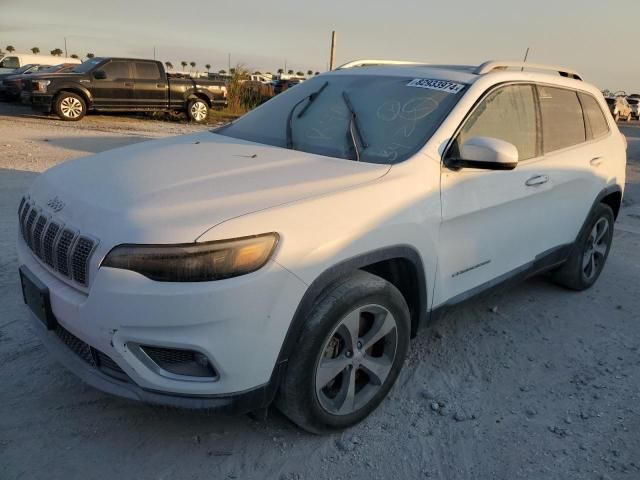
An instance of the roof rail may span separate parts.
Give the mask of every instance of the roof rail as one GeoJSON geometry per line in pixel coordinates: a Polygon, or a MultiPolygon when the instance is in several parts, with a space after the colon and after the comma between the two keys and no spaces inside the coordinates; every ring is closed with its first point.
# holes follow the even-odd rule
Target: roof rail
{"type": "Polygon", "coordinates": [[[363,60],[357,60],[346,63],[338,67],[337,70],[368,66],[393,65],[427,65],[422,62],[401,61],[387,60],[361,59],[363,60]]]}
{"type": "Polygon", "coordinates": [[[502,61],[490,60],[480,65],[475,69],[474,74],[483,75],[491,72],[495,70],[504,70],[508,68],[515,68],[540,70],[553,71],[557,72],[561,76],[583,81],[583,77],[575,71],[562,67],[548,65],[529,63],[517,61],[502,61]]]}

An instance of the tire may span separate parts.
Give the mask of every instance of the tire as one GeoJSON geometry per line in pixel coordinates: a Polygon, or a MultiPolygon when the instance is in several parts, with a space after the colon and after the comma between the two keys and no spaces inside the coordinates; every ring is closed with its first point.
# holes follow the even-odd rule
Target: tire
{"type": "Polygon", "coordinates": [[[198,98],[189,101],[187,109],[187,115],[190,120],[197,123],[205,123],[209,116],[209,107],[205,100],[198,98]]]}
{"type": "Polygon", "coordinates": [[[402,367],[408,350],[410,334],[410,314],[405,299],[395,286],[377,276],[361,271],[357,271],[332,284],[318,299],[309,314],[295,350],[290,357],[276,400],[276,405],[281,412],[301,428],[311,433],[320,434],[343,430],[360,422],[376,409],[392,387],[402,367]],[[353,330],[346,325],[356,325],[357,336],[350,334],[353,330]],[[378,374],[371,374],[367,367],[375,369],[378,374]],[[354,395],[349,396],[353,384],[354,395]]]}
{"type": "Polygon", "coordinates": [[[55,98],[54,108],[55,112],[62,120],[69,121],[79,121],[86,115],[87,109],[85,100],[80,96],[71,92],[62,92],[55,98]]]}
{"type": "Polygon", "coordinates": [[[601,203],[593,209],[578,238],[570,256],[562,267],[554,273],[553,278],[555,282],[572,290],[581,291],[590,288],[598,279],[606,262],[612,244],[614,223],[614,215],[612,210],[608,205],[601,203]]]}

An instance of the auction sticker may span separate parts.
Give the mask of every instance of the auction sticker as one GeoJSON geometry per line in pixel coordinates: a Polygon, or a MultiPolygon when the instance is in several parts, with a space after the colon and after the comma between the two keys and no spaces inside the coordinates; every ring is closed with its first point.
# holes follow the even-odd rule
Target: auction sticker
{"type": "Polygon", "coordinates": [[[441,91],[449,93],[455,94],[459,93],[466,85],[453,82],[440,80],[416,78],[411,81],[407,84],[408,87],[412,87],[429,89],[441,91]]]}

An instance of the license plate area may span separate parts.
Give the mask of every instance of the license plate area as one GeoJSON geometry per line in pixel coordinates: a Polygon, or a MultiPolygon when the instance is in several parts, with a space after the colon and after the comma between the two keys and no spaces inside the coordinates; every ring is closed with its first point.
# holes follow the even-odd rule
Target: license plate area
{"type": "Polygon", "coordinates": [[[21,283],[24,302],[31,310],[38,319],[45,325],[47,329],[51,330],[55,329],[57,322],[51,308],[50,298],[48,289],[27,267],[23,265],[19,269],[21,283]]]}

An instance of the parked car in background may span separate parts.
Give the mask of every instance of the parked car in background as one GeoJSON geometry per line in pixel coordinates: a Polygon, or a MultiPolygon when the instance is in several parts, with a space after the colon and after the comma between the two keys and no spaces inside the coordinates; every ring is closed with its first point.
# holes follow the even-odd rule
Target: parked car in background
{"type": "Polygon", "coordinates": [[[295,78],[290,78],[286,79],[277,79],[273,81],[274,95],[280,94],[288,89],[293,87],[303,82],[305,79],[295,78]]]}
{"type": "Polygon", "coordinates": [[[75,58],[46,55],[22,54],[11,53],[6,55],[0,62],[0,74],[13,73],[19,73],[14,71],[28,64],[36,64],[48,66],[51,66],[63,63],[82,64],[81,60],[75,58]]]}
{"type": "Polygon", "coordinates": [[[640,98],[632,97],[634,96],[629,96],[628,98],[627,96],[627,101],[630,106],[631,110],[631,117],[636,120],[640,120],[640,98]]]}
{"type": "Polygon", "coordinates": [[[206,122],[211,106],[226,104],[227,91],[225,83],[202,78],[182,78],[167,74],[161,62],[152,60],[108,57],[102,57],[88,60],[67,73],[40,76],[32,81],[30,89],[31,104],[34,109],[47,112],[54,111],[62,120],[79,121],[89,111],[111,111],[128,112],[151,111],[174,111],[185,112],[190,120],[197,122],[206,122]]]}
{"type": "Polygon", "coordinates": [[[561,286],[582,291],[594,286],[607,260],[625,185],[626,140],[609,114],[601,93],[570,69],[492,60],[476,67],[375,63],[359,61],[311,78],[220,129],[141,143],[60,164],[36,177],[16,209],[18,263],[25,302],[31,310],[33,331],[59,360],[87,383],[110,393],[155,404],[246,412],[274,404],[297,425],[316,434],[343,430],[363,420],[383,401],[401,372],[412,336],[448,309],[494,286],[546,272],[561,286]]]}
{"type": "Polygon", "coordinates": [[[627,121],[631,120],[632,113],[632,109],[626,98],[621,95],[614,97],[607,97],[606,100],[610,111],[612,115],[616,121],[622,120],[627,121]]]}
{"type": "Polygon", "coordinates": [[[31,79],[36,78],[43,75],[68,72],[74,69],[78,65],[74,64],[62,64],[48,67],[44,66],[40,66],[40,68],[20,74],[7,76],[2,80],[0,80],[0,98],[10,101],[20,99],[22,90],[28,85],[31,79]]]}

